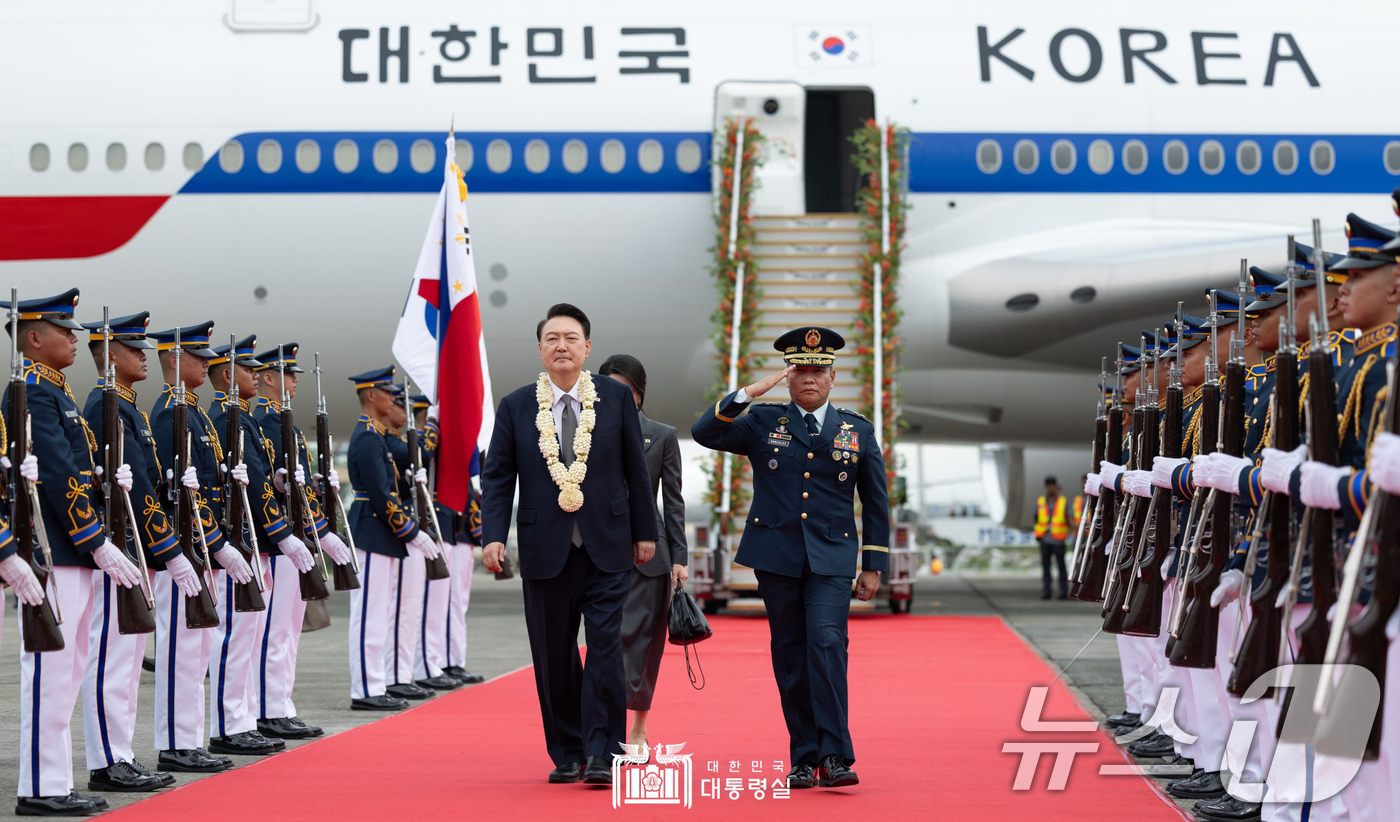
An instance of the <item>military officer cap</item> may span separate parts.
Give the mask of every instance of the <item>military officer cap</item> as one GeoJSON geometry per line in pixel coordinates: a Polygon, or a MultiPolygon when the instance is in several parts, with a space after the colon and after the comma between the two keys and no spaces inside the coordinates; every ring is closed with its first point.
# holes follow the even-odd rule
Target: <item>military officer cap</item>
{"type": "MultiPolygon", "coordinates": [[[[1381,249],[1382,252],[1393,254],[1400,254],[1400,236],[1386,243],[1381,249]]],[[[1391,199],[1393,211],[1400,217],[1400,188],[1395,188],[1392,193],[1391,199]]]]}
{"type": "Polygon", "coordinates": [[[1256,266],[1251,266],[1249,270],[1254,287],[1254,299],[1246,307],[1246,313],[1253,313],[1265,310],[1286,302],[1286,293],[1281,292],[1277,289],[1287,282],[1287,277],[1270,272],[1256,266]]]}
{"type": "MultiPolygon", "coordinates": [[[[81,331],[84,327],[73,319],[79,296],[79,289],[73,288],[56,296],[19,301],[16,307],[19,321],[44,320],[62,328],[81,331]]],[[[11,308],[11,303],[6,300],[0,302],[0,307],[7,310],[11,308]]],[[[10,331],[10,324],[7,320],[6,329],[10,331]]]]}
{"type": "Polygon", "coordinates": [[[395,368],[391,365],[384,368],[376,369],[348,377],[355,386],[356,390],[361,390],[371,388],[377,388],[393,394],[395,368]]]}
{"type": "Polygon", "coordinates": [[[1346,257],[1333,267],[1342,271],[1374,269],[1397,261],[1396,255],[1381,251],[1383,247],[1396,239],[1396,233],[1361,218],[1354,214],[1348,214],[1345,229],[1348,240],[1348,252],[1346,257]]]}
{"type": "MultiPolygon", "coordinates": [[[[253,354],[256,347],[256,335],[251,335],[235,343],[233,347],[237,365],[258,369],[262,364],[253,354]]],[[[228,363],[230,348],[227,344],[214,349],[216,357],[210,360],[209,364],[211,367],[228,363]]]]}
{"type": "Polygon", "coordinates": [[[147,335],[156,340],[156,348],[160,351],[168,351],[176,348],[176,334],[178,330],[180,339],[179,347],[186,352],[203,359],[212,359],[217,355],[209,346],[210,337],[214,324],[213,320],[179,329],[174,328],[157,332],[153,332],[147,335]]]}
{"type": "Polygon", "coordinates": [[[783,354],[784,361],[790,366],[812,366],[829,367],[833,365],[835,360],[835,352],[844,347],[846,340],[838,333],[826,327],[807,326],[788,331],[777,338],[774,343],[774,348],[783,354]]]}
{"type": "MultiPolygon", "coordinates": [[[[141,349],[155,349],[156,345],[147,339],[147,328],[149,324],[149,311],[118,318],[110,319],[107,324],[111,342],[120,342],[132,348],[141,349]]],[[[104,339],[103,322],[83,323],[82,326],[89,331],[89,342],[100,342],[104,339]]]]}
{"type": "Polygon", "coordinates": [[[425,410],[430,407],[430,403],[426,395],[416,394],[410,397],[412,404],[412,408],[415,412],[421,410],[425,410]]]}
{"type": "MultiPolygon", "coordinates": [[[[1275,293],[1285,298],[1289,291],[1297,292],[1318,285],[1314,260],[1314,248],[1300,243],[1294,243],[1294,264],[1296,272],[1295,276],[1276,287],[1275,293]]],[[[1345,282],[1349,276],[1347,272],[1336,270],[1335,266],[1343,260],[1345,255],[1324,251],[1324,273],[1327,283],[1338,284],[1345,282]]]]}
{"type": "Polygon", "coordinates": [[[1141,369],[1140,359],[1141,359],[1141,347],[1120,343],[1120,354],[1124,365],[1121,372],[1124,376],[1136,372],[1141,369]]]}
{"type": "Polygon", "coordinates": [[[1214,292],[1217,321],[1217,327],[1222,327],[1234,324],[1241,320],[1240,302],[1237,294],[1234,290],[1212,289],[1207,289],[1207,298],[1214,292]]]}
{"type": "Polygon", "coordinates": [[[262,353],[258,354],[256,358],[260,364],[257,370],[278,370],[279,363],[287,373],[305,373],[297,364],[296,357],[299,346],[297,342],[288,342],[262,353]]]}
{"type": "Polygon", "coordinates": [[[1183,328],[1178,345],[1183,352],[1207,340],[1210,334],[1210,327],[1208,318],[1197,317],[1182,313],[1183,328]]]}

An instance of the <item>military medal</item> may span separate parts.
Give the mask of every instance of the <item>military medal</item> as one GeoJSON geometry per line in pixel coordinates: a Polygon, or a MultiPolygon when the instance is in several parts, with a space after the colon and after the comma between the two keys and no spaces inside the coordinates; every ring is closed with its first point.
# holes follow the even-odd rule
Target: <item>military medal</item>
{"type": "Polygon", "coordinates": [[[839,474],[838,479],[840,481],[845,481],[849,475],[844,471],[839,474]]]}
{"type": "Polygon", "coordinates": [[[841,452],[839,451],[833,450],[832,453],[833,460],[837,461],[841,461],[841,452]]]}
{"type": "Polygon", "coordinates": [[[778,461],[775,459],[770,459],[767,466],[771,469],[776,469],[778,466],[778,461]]]}

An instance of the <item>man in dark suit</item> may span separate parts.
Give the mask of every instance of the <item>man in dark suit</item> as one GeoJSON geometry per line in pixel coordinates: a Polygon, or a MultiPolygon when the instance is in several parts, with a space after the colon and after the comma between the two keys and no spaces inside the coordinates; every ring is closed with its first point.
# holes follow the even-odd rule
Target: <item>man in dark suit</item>
{"type": "Polygon", "coordinates": [[[482,476],[483,562],[489,570],[499,571],[503,560],[516,482],[520,484],[517,536],[527,624],[548,752],[555,765],[548,781],[611,784],[611,755],[621,753],[626,721],[626,688],[621,643],[622,608],[629,590],[631,565],[648,561],[654,556],[657,525],[636,405],[628,388],[608,378],[594,379],[581,368],[591,349],[590,324],[584,312],[567,303],[551,307],[537,329],[540,357],[546,369],[537,382],[510,393],[500,402],[482,476]],[[577,633],[582,618],[588,649],[587,668],[578,660],[577,633]]]}

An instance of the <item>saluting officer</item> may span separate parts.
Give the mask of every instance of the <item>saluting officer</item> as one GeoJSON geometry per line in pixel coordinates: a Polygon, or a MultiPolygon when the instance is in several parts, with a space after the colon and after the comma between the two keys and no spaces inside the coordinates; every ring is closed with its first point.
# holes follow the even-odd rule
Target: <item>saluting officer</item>
{"type": "Polygon", "coordinates": [[[707,447],[747,456],[753,467],[754,494],[736,561],[755,570],[772,634],[772,663],[790,736],[792,767],[787,779],[792,788],[837,787],[857,784],[847,710],[847,623],[853,578],[858,599],[871,600],[879,587],[879,573],[888,569],[889,512],[884,462],[873,423],[852,410],[832,408],[828,400],[835,378],[835,352],[844,346],[843,337],[828,328],[804,327],[785,333],[774,342],[789,367],[725,397],[706,410],[692,428],[694,440],[707,447]],[[792,401],[749,404],[785,380],[792,401]],[[862,529],[858,535],[852,501],[857,493],[862,503],[862,529]],[[856,556],[861,557],[861,571],[857,577],[856,556]]]}

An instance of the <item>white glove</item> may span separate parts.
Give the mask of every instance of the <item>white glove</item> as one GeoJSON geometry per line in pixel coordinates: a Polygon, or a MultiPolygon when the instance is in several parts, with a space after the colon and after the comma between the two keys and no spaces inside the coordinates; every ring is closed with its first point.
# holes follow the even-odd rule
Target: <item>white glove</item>
{"type": "Polygon", "coordinates": [[[414,477],[415,482],[425,484],[428,482],[428,474],[426,468],[420,468],[415,472],[414,477]]]}
{"type": "Polygon", "coordinates": [[[1161,579],[1165,581],[1168,577],[1173,560],[1173,555],[1169,552],[1162,564],[1160,570],[1161,579]]]}
{"type": "Polygon", "coordinates": [[[1151,473],[1151,482],[1153,486],[1168,490],[1172,490],[1172,477],[1177,468],[1190,462],[1187,458],[1169,458],[1162,456],[1154,457],[1151,473]]]}
{"type": "Polygon", "coordinates": [[[335,533],[327,533],[321,540],[321,547],[336,565],[350,565],[351,557],[350,550],[335,533]]]}
{"type": "Polygon", "coordinates": [[[196,491],[199,489],[199,484],[196,469],[192,465],[186,468],[181,478],[181,483],[185,488],[196,491]]]}
{"type": "Polygon", "coordinates": [[[305,486],[306,482],[304,471],[300,463],[297,463],[294,474],[294,480],[298,486],[305,486]]]}
{"type": "Polygon", "coordinates": [[[1261,485],[1270,491],[1286,496],[1290,494],[1289,484],[1292,473],[1303,461],[1306,455],[1306,446],[1301,445],[1292,451],[1286,452],[1271,448],[1265,448],[1262,453],[1263,459],[1261,467],[1261,485]]]}
{"type": "Polygon", "coordinates": [[[1118,475],[1124,471],[1124,467],[1103,459],[1100,464],[1100,469],[1099,474],[1102,488],[1113,491],[1115,482],[1118,475]]]}
{"type": "Polygon", "coordinates": [[[274,474],[273,479],[273,485],[278,493],[286,493],[286,487],[285,478],[287,474],[287,469],[283,468],[278,468],[274,474]]]}
{"type": "Polygon", "coordinates": [[[104,540],[103,544],[93,551],[93,558],[98,566],[123,588],[130,588],[139,583],[140,573],[136,565],[127,557],[125,553],[109,540],[104,540]]]}
{"type": "Polygon", "coordinates": [[[1400,608],[1397,608],[1390,617],[1387,623],[1385,631],[1388,640],[1394,641],[1397,636],[1400,636],[1400,608]]]}
{"type": "Polygon", "coordinates": [[[1310,460],[1301,464],[1300,494],[1303,504],[1309,507],[1340,511],[1341,505],[1337,484],[1344,478],[1350,477],[1353,470],[1349,467],[1338,467],[1310,460]]]}
{"type": "Polygon", "coordinates": [[[340,489],[340,482],[337,473],[334,472],[328,476],[328,481],[331,487],[337,491],[340,489]]]}
{"type": "Polygon", "coordinates": [[[283,554],[289,558],[298,572],[303,573],[310,571],[314,565],[314,558],[298,536],[294,535],[283,538],[277,545],[283,554]]]}
{"type": "Polygon", "coordinates": [[[21,477],[30,482],[38,482],[38,463],[37,456],[31,452],[21,463],[19,470],[21,477]]]}
{"type": "Polygon", "coordinates": [[[1231,456],[1221,452],[1214,452],[1208,455],[1197,456],[1196,466],[1193,470],[1193,480],[1197,486],[1211,488],[1235,495],[1239,494],[1240,478],[1243,473],[1253,468],[1253,462],[1247,458],[1231,456]]]}
{"type": "Polygon", "coordinates": [[[184,555],[178,555],[166,562],[165,569],[171,576],[184,597],[193,597],[198,595],[200,590],[200,579],[189,561],[184,555]]]}
{"type": "Polygon", "coordinates": [[[1130,470],[1123,473],[1123,485],[1125,492],[1140,497],[1150,497],[1152,493],[1151,471],[1130,470]]]}
{"type": "Polygon", "coordinates": [[[15,554],[0,562],[0,577],[14,589],[16,596],[21,603],[32,606],[36,606],[42,603],[44,598],[44,592],[32,570],[25,561],[15,554]]]}
{"type": "Polygon", "coordinates": [[[1400,494],[1400,436],[1386,432],[1379,432],[1371,448],[1367,471],[1369,479],[1387,492],[1393,494],[1400,494]]]}
{"type": "Polygon", "coordinates": [[[232,475],[239,483],[245,487],[249,486],[249,477],[246,464],[241,462],[233,467],[230,471],[232,475]]]}
{"type": "Polygon", "coordinates": [[[232,577],[235,583],[241,584],[251,581],[253,576],[250,566],[234,546],[226,544],[214,553],[214,557],[228,574],[232,577]]]}
{"type": "Polygon", "coordinates": [[[115,481],[125,492],[130,492],[134,485],[132,472],[129,464],[122,463],[115,472],[115,481]]]}
{"type": "Polygon", "coordinates": [[[1097,497],[1101,494],[1100,475],[1096,473],[1092,473],[1087,475],[1084,487],[1084,493],[1090,496],[1097,497]]]}
{"type": "Polygon", "coordinates": [[[1238,599],[1245,587],[1245,577],[1242,571],[1235,569],[1229,569],[1222,574],[1217,585],[1210,598],[1210,606],[1215,608],[1238,599]]]}
{"type": "Polygon", "coordinates": [[[420,556],[425,559],[436,559],[440,554],[436,543],[421,529],[405,546],[409,553],[420,556]]]}
{"type": "Polygon", "coordinates": [[[9,471],[12,466],[12,463],[8,457],[0,453],[0,470],[9,471]]]}

